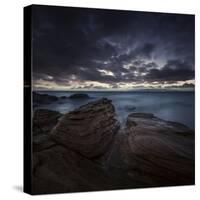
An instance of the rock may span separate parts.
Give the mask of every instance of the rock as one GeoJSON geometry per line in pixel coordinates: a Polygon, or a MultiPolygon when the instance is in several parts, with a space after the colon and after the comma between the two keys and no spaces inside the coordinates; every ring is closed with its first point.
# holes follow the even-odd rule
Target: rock
{"type": "Polygon", "coordinates": [[[55,144],[55,142],[50,138],[49,134],[52,128],[57,124],[58,120],[58,119],[63,115],[58,112],[45,109],[38,109],[34,111],[33,118],[33,151],[40,151],[51,146],[55,144]]]}
{"type": "Polygon", "coordinates": [[[133,113],[128,116],[125,128],[119,129],[119,124],[115,118],[115,109],[110,100],[104,98],[99,100],[89,103],[63,115],[55,111],[40,109],[34,112],[33,120],[34,124],[33,131],[33,155],[32,192],[35,194],[40,194],[62,192],[73,192],[136,188],[147,187],[153,187],[179,185],[189,185],[194,184],[194,132],[187,127],[179,123],[166,121],[158,118],[150,113],[133,113]]]}
{"type": "Polygon", "coordinates": [[[49,95],[47,94],[40,94],[35,92],[31,93],[33,94],[33,103],[36,104],[48,104],[54,102],[58,100],[58,97],[49,95]]]}
{"type": "MultiPolygon", "coordinates": [[[[103,99],[83,106],[68,114],[65,114],[53,129],[51,138],[49,134],[43,135],[42,134],[34,135],[33,156],[33,161],[32,192],[35,194],[39,194],[65,192],[96,191],[100,190],[123,189],[140,186],[141,183],[134,182],[119,168],[108,168],[107,164],[104,164],[104,160],[107,160],[113,150],[112,149],[115,144],[115,137],[120,124],[114,119],[115,113],[110,100],[106,99],[103,99]],[[61,128],[68,131],[64,135],[60,135],[61,128]],[[58,133],[59,137],[54,136],[58,133]],[[101,160],[104,155],[106,157],[101,160]],[[85,132],[81,133],[82,129],[85,132]]],[[[118,164],[117,160],[114,166],[118,164]]],[[[47,120],[42,117],[43,121],[47,120]]],[[[35,117],[41,116],[37,114],[35,117]]],[[[48,115],[45,115],[48,119],[48,115]]]]}
{"type": "Polygon", "coordinates": [[[40,134],[42,135],[35,135],[33,138],[33,152],[39,152],[43,150],[51,147],[55,145],[55,142],[51,139],[49,135],[45,134],[40,134]]]}
{"type": "Polygon", "coordinates": [[[34,111],[33,116],[33,133],[34,135],[41,134],[48,134],[55,125],[57,124],[58,120],[62,115],[62,114],[56,111],[54,111],[46,109],[38,109],[34,111]]]}
{"type": "Polygon", "coordinates": [[[148,186],[160,186],[175,185],[194,184],[194,132],[184,125],[179,123],[173,122],[165,121],[156,117],[152,114],[148,113],[134,113],[129,115],[127,120],[126,127],[126,134],[128,135],[126,141],[121,149],[123,149],[124,153],[124,159],[126,164],[129,168],[129,175],[133,177],[135,180],[139,179],[144,181],[148,186]]]}
{"type": "Polygon", "coordinates": [[[111,103],[111,100],[104,98],[101,99],[87,104],[69,113],[65,114],[62,118],[53,129],[51,133],[52,139],[58,143],[63,145],[89,158],[96,157],[104,154],[109,147],[110,143],[113,141],[113,137],[116,132],[119,128],[119,124],[115,118],[115,111],[114,107],[111,103]]]}
{"type": "Polygon", "coordinates": [[[78,94],[73,94],[68,97],[71,99],[86,99],[90,98],[88,94],[76,93],[78,94]]]}
{"type": "Polygon", "coordinates": [[[59,145],[56,145],[44,150],[39,152],[35,152],[33,158],[33,184],[32,189],[34,194],[45,194],[49,193],[70,192],[97,191],[100,190],[123,189],[128,187],[126,180],[122,183],[108,172],[100,165],[89,159],[63,146],[59,145]]]}
{"type": "Polygon", "coordinates": [[[64,96],[59,97],[62,99],[66,99],[68,97],[64,96]]]}

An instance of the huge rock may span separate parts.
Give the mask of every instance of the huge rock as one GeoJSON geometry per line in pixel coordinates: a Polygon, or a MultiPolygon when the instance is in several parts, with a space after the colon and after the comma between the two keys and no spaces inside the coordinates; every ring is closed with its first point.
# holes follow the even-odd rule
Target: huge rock
{"type": "Polygon", "coordinates": [[[194,132],[184,125],[179,123],[166,121],[156,117],[152,114],[146,113],[134,113],[130,115],[129,114],[126,125],[126,130],[127,138],[124,143],[122,148],[121,148],[124,152],[124,160],[129,170],[129,176],[132,176],[135,180],[139,179],[144,181],[148,186],[158,186],[194,184],[194,132]]]}
{"type": "Polygon", "coordinates": [[[113,141],[113,137],[119,127],[119,124],[115,118],[115,110],[113,104],[112,106],[111,101],[105,98],[87,104],[69,113],[65,114],[55,127],[53,128],[52,133],[52,139],[58,143],[63,145],[89,158],[96,157],[104,154],[109,147],[110,143],[113,141]]]}

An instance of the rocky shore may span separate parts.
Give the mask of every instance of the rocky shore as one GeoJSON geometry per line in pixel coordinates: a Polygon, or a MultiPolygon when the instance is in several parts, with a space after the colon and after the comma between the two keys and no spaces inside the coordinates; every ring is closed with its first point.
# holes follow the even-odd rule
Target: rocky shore
{"type": "Polygon", "coordinates": [[[54,102],[58,100],[58,97],[46,94],[41,94],[34,92],[33,93],[33,100],[34,104],[46,104],[54,102]]]}
{"type": "Polygon", "coordinates": [[[162,120],[150,113],[133,113],[128,116],[125,127],[121,127],[116,117],[115,109],[110,99],[103,98],[96,101],[84,105],[73,111],[63,115],[55,111],[40,109],[34,111],[33,118],[33,161],[32,165],[33,173],[32,177],[33,187],[32,189],[34,194],[63,192],[71,192],[90,191],[133,188],[184,185],[189,185],[194,184],[194,131],[182,124],[162,120]]]}
{"type": "Polygon", "coordinates": [[[33,92],[33,103],[34,107],[37,107],[39,105],[49,104],[57,102],[60,100],[64,100],[68,98],[72,100],[84,100],[92,98],[87,94],[81,93],[76,93],[71,95],[67,97],[68,96],[63,96],[59,97],[47,94],[41,94],[37,92],[33,92]]]}

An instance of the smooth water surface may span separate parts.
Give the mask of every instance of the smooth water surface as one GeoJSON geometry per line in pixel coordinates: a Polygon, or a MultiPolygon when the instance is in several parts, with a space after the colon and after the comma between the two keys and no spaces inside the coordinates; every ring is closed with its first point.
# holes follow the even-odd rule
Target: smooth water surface
{"type": "MultiPolygon", "coordinates": [[[[133,112],[147,112],[152,113],[156,116],[160,118],[165,120],[183,123],[191,128],[194,128],[194,92],[171,91],[153,92],[147,91],[149,92],[136,91],[138,92],[92,92],[90,91],[86,92],[82,92],[87,94],[92,98],[86,99],[71,99],[67,98],[65,99],[61,99],[55,103],[50,104],[46,105],[41,105],[40,108],[45,108],[58,111],[64,113],[71,111],[76,108],[89,102],[96,100],[100,98],[105,97],[112,100],[114,107],[115,105],[116,113],[118,118],[122,123],[125,122],[128,115],[133,112]]],[[[41,91],[38,93],[52,95],[60,97],[63,96],[68,96],[78,92],[53,91],[41,91]]]]}

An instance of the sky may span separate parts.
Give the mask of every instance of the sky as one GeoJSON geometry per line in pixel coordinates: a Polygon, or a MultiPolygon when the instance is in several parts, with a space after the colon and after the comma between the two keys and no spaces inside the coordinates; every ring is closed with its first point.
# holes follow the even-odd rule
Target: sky
{"type": "Polygon", "coordinates": [[[96,9],[44,6],[33,6],[32,19],[33,75],[33,87],[37,90],[120,90],[147,89],[194,88],[194,15],[142,12],[96,9]]]}

